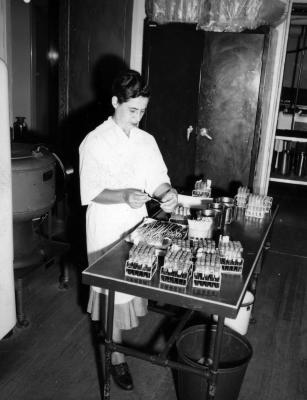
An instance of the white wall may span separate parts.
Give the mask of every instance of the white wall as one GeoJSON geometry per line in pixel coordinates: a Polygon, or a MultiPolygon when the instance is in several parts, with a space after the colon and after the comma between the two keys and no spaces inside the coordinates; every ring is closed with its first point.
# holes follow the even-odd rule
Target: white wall
{"type": "Polygon", "coordinates": [[[143,36],[144,20],[146,15],[145,12],[145,0],[134,0],[133,11],[132,29],[131,42],[130,69],[131,68],[141,73],[142,67],[142,62],[143,40],[143,36]]]}
{"type": "Polygon", "coordinates": [[[4,336],[15,326],[16,321],[14,283],[13,264],[13,240],[12,217],[12,199],[11,176],[10,136],[9,127],[9,107],[8,84],[8,77],[6,63],[3,61],[8,59],[7,44],[7,30],[6,19],[7,13],[6,0],[0,0],[0,339],[4,336]]]}

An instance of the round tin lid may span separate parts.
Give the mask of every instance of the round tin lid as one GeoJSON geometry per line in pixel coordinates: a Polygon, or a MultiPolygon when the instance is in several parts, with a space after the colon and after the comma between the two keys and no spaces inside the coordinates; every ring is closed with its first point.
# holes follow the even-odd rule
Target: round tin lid
{"type": "Polygon", "coordinates": [[[13,142],[11,145],[11,159],[20,159],[35,158],[43,155],[41,151],[40,150],[39,145],[34,144],[22,143],[13,142]]]}

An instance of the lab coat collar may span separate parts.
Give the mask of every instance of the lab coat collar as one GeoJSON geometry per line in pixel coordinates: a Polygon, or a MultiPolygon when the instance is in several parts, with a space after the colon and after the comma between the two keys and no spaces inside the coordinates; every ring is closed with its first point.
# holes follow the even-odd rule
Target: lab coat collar
{"type": "Polygon", "coordinates": [[[121,127],[117,124],[116,123],[112,117],[111,115],[108,119],[108,122],[113,125],[114,128],[118,137],[123,140],[129,140],[134,139],[137,134],[138,130],[138,128],[132,128],[130,132],[130,136],[128,137],[121,127]]]}

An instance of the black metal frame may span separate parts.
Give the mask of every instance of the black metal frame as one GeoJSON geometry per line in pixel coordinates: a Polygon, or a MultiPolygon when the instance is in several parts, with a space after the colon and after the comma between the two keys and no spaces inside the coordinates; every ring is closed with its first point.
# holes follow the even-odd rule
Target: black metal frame
{"type": "MultiPolygon", "coordinates": [[[[90,285],[103,287],[109,290],[107,311],[107,315],[102,315],[101,330],[95,334],[95,342],[97,345],[97,339],[104,344],[104,361],[101,366],[100,347],[96,346],[99,364],[97,368],[104,367],[104,374],[98,373],[102,396],[102,400],[110,400],[111,356],[112,352],[117,351],[162,366],[194,373],[207,379],[208,385],[208,400],[215,400],[218,368],[221,352],[225,317],[235,318],[238,312],[248,285],[252,286],[255,294],[257,277],[261,270],[260,264],[262,259],[262,254],[269,236],[273,222],[278,212],[277,204],[261,230],[257,224],[253,228],[249,219],[246,229],[244,224],[235,225],[233,233],[241,240],[245,241],[247,248],[245,253],[247,270],[239,293],[236,294],[235,305],[231,306],[225,298],[213,302],[205,296],[199,296],[187,290],[187,294],[163,290],[154,282],[149,286],[127,281],[121,268],[129,246],[123,239],[113,246],[95,263],[83,272],[83,283],[90,285]],[[186,311],[167,342],[163,351],[156,355],[147,354],[134,348],[114,343],[112,339],[113,335],[113,324],[115,291],[125,292],[156,301],[163,299],[164,303],[174,305],[186,311]],[[194,311],[201,311],[218,315],[218,319],[213,350],[213,362],[209,367],[202,369],[171,360],[168,356],[173,345],[194,311]],[[100,332],[106,332],[102,339],[100,332]],[[252,238],[249,237],[248,231],[252,232],[252,238]]],[[[155,216],[159,219],[163,219],[163,216],[155,216]]]]}
{"type": "MultiPolygon", "coordinates": [[[[109,290],[107,313],[106,317],[107,321],[106,334],[103,340],[105,348],[104,367],[103,400],[110,400],[111,358],[112,352],[117,351],[152,363],[161,366],[173,369],[187,371],[202,376],[208,380],[208,390],[207,395],[209,400],[214,400],[216,391],[218,369],[221,351],[224,326],[224,317],[218,317],[217,332],[215,339],[212,366],[200,369],[172,360],[168,358],[169,353],[179,336],[181,332],[194,313],[194,310],[186,310],[166,344],[163,351],[156,355],[151,355],[130,347],[114,343],[112,339],[113,333],[114,302],[115,296],[115,290],[109,290]]],[[[102,321],[102,329],[103,331],[105,321],[102,321]]]]}

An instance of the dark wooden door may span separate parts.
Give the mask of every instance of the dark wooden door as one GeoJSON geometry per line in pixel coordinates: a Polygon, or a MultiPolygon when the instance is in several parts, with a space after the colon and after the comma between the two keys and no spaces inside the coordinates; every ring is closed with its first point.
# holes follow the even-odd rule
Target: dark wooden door
{"type": "Polygon", "coordinates": [[[199,102],[199,115],[198,124],[200,133],[204,127],[212,140],[197,134],[197,147],[195,163],[195,173],[212,179],[212,185],[219,194],[225,193],[233,195],[239,185],[248,185],[252,160],[252,152],[255,145],[254,140],[260,87],[265,35],[256,33],[210,33],[206,31],[201,69],[202,80],[200,85],[199,102]]]}
{"type": "Polygon", "coordinates": [[[215,195],[225,194],[234,195],[239,185],[252,185],[253,170],[257,152],[259,129],[259,108],[261,104],[261,84],[264,74],[265,33],[220,33],[197,31],[193,25],[179,24],[170,24],[162,26],[147,26],[144,44],[144,69],[152,89],[152,95],[145,118],[145,129],[155,136],[165,160],[174,186],[190,190],[196,180],[201,177],[211,179],[215,195]],[[187,129],[191,125],[194,129],[187,142],[187,129]],[[212,140],[200,135],[204,127],[212,140]]]}
{"type": "Polygon", "coordinates": [[[67,233],[68,238],[71,244],[71,254],[76,265],[81,265],[86,257],[85,240],[85,208],[81,207],[79,183],[79,145],[87,134],[106,119],[113,111],[111,104],[111,87],[114,76],[128,64],[130,57],[133,0],[60,0],[60,34],[60,68],[59,72],[60,88],[59,104],[60,124],[58,146],[67,164],[73,167],[74,173],[69,181],[68,192],[68,199],[69,211],[67,233]]]}
{"type": "Polygon", "coordinates": [[[47,0],[43,1],[37,0],[33,0],[30,5],[31,9],[30,27],[31,33],[31,106],[32,121],[30,134],[28,138],[24,138],[35,142],[40,141],[48,144],[52,144],[56,143],[58,123],[58,98],[59,94],[58,79],[58,36],[59,0],[47,0]]]}
{"type": "Polygon", "coordinates": [[[60,89],[60,101],[59,108],[61,127],[61,141],[59,145],[70,162],[78,169],[78,149],[81,142],[88,132],[94,129],[114,112],[111,103],[111,87],[113,79],[118,72],[128,66],[130,57],[131,33],[133,0],[62,0],[60,4],[60,89]]]}
{"type": "Polygon", "coordinates": [[[144,73],[147,77],[151,90],[151,98],[143,122],[143,128],[153,135],[156,139],[168,168],[172,184],[178,189],[191,187],[194,182],[195,152],[195,138],[197,115],[197,109],[200,74],[200,68],[203,45],[203,36],[200,32],[196,31],[194,26],[173,24],[169,25],[159,26],[148,24],[145,28],[144,51],[144,73]],[[189,126],[194,127],[188,140],[187,133],[189,126]]]}

